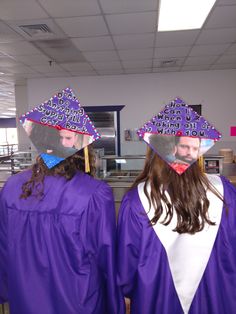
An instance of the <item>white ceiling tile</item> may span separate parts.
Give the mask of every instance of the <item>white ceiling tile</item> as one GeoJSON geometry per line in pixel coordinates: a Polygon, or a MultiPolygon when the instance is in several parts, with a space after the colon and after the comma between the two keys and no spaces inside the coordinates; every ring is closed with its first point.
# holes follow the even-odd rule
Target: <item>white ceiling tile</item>
{"type": "Polygon", "coordinates": [[[80,76],[95,76],[98,74],[94,71],[83,72],[79,71],[81,72],[71,72],[69,73],[73,76],[77,76],[75,77],[80,76]]]}
{"type": "Polygon", "coordinates": [[[15,85],[20,86],[26,86],[27,82],[27,79],[26,79],[22,77],[23,78],[15,79],[14,80],[15,85]]]}
{"type": "Polygon", "coordinates": [[[71,37],[86,37],[103,35],[107,35],[108,31],[106,25],[102,16],[87,16],[85,17],[81,17],[65,18],[55,19],[58,24],[67,35],[71,37]]]}
{"type": "Polygon", "coordinates": [[[152,73],[152,68],[150,67],[148,68],[130,68],[125,70],[125,73],[127,74],[131,74],[146,73],[152,73]]]}
{"type": "Polygon", "coordinates": [[[0,52],[13,56],[25,55],[38,54],[41,52],[30,43],[26,41],[18,41],[20,42],[4,43],[5,44],[1,43],[0,46],[0,52]]]}
{"type": "Polygon", "coordinates": [[[41,4],[50,15],[52,17],[67,17],[80,16],[93,15],[97,15],[101,13],[98,5],[97,0],[85,0],[81,1],[69,0],[57,0],[38,0],[41,4]]]}
{"type": "Polygon", "coordinates": [[[14,89],[14,84],[10,83],[12,82],[4,81],[2,76],[0,74],[0,88],[4,88],[4,90],[7,89],[7,90],[11,87],[13,88],[9,91],[13,91],[14,89]]]}
{"type": "Polygon", "coordinates": [[[231,5],[236,4],[236,0],[218,0],[217,5],[231,5]]]}
{"type": "Polygon", "coordinates": [[[199,33],[199,30],[187,30],[185,31],[165,32],[157,32],[156,41],[156,46],[159,47],[171,47],[175,46],[179,47],[182,46],[188,46],[192,45],[195,41],[199,33]]]}
{"type": "Polygon", "coordinates": [[[108,61],[114,61],[119,60],[118,56],[115,50],[111,51],[105,51],[83,52],[84,57],[89,61],[91,62],[108,61]]]}
{"type": "Polygon", "coordinates": [[[155,12],[143,12],[141,13],[132,13],[113,15],[107,15],[106,17],[107,23],[108,21],[109,28],[112,34],[139,34],[146,33],[150,32],[151,33],[155,31],[157,17],[157,13],[155,12]]]}
{"type": "Polygon", "coordinates": [[[92,70],[92,68],[90,64],[83,62],[79,62],[75,63],[61,63],[60,66],[65,69],[71,72],[88,71],[92,70]]]}
{"type": "Polygon", "coordinates": [[[173,67],[177,67],[181,66],[184,62],[185,58],[161,58],[159,59],[154,59],[153,63],[153,67],[155,67],[162,68],[162,67],[166,68],[173,67]],[[168,61],[168,63],[165,62],[168,61]]]}
{"type": "Polygon", "coordinates": [[[205,44],[207,45],[212,44],[231,43],[235,42],[236,38],[236,28],[227,28],[223,29],[213,29],[203,30],[200,35],[195,44],[205,44]]]}
{"type": "Polygon", "coordinates": [[[160,47],[155,49],[155,58],[174,58],[183,57],[187,56],[190,50],[190,46],[185,46],[187,47],[172,47],[162,48],[160,47]]]}
{"type": "Polygon", "coordinates": [[[19,35],[9,27],[5,24],[2,22],[0,22],[0,43],[6,43],[14,41],[18,39],[19,40],[23,38],[19,35]]]}
{"type": "Polygon", "coordinates": [[[180,71],[180,67],[173,67],[167,68],[169,67],[165,68],[164,67],[162,68],[153,68],[153,72],[155,73],[157,72],[161,73],[170,72],[176,72],[180,71]]]}
{"type": "Polygon", "coordinates": [[[219,28],[232,27],[230,28],[236,27],[236,5],[234,6],[225,6],[215,7],[212,14],[211,14],[209,19],[205,25],[204,26],[205,29],[210,28],[219,28]]]}
{"type": "Polygon", "coordinates": [[[72,41],[75,45],[80,51],[97,51],[110,50],[114,50],[115,48],[113,44],[112,40],[110,36],[100,36],[98,37],[78,38],[73,38],[72,41]]]}
{"type": "Polygon", "coordinates": [[[217,60],[216,64],[236,64],[236,54],[234,55],[226,55],[222,56],[217,60]]]}
{"type": "Polygon", "coordinates": [[[0,56],[0,67],[10,67],[19,65],[23,65],[19,62],[18,62],[14,59],[7,56],[0,56]]]}
{"type": "Polygon", "coordinates": [[[26,78],[24,79],[32,78],[40,78],[45,77],[45,75],[38,73],[15,73],[14,72],[13,77],[16,79],[26,78]]]}
{"type": "Polygon", "coordinates": [[[45,76],[49,78],[52,77],[52,78],[57,77],[70,77],[71,75],[70,73],[66,72],[47,72],[49,73],[44,73],[45,76]]]}
{"type": "Polygon", "coordinates": [[[215,55],[219,55],[225,52],[225,51],[229,46],[229,44],[223,44],[219,45],[198,45],[193,47],[189,55],[190,56],[200,56],[215,55]]]}
{"type": "Polygon", "coordinates": [[[44,65],[48,64],[48,63],[51,58],[50,58],[45,55],[41,54],[30,54],[32,55],[24,56],[16,56],[14,57],[15,59],[16,60],[30,66],[35,65],[44,65]]]}
{"type": "Polygon", "coordinates": [[[99,75],[117,75],[124,74],[124,70],[122,69],[118,70],[120,69],[116,70],[99,70],[97,71],[99,75]]]}
{"type": "Polygon", "coordinates": [[[6,69],[8,73],[17,74],[22,74],[20,73],[26,74],[31,73],[35,73],[35,72],[32,68],[25,66],[16,66],[12,67],[5,67],[5,69],[6,69]]]}
{"type": "Polygon", "coordinates": [[[103,12],[107,14],[114,13],[120,13],[137,12],[148,11],[157,10],[158,8],[158,1],[156,0],[144,0],[146,1],[140,0],[121,0],[117,1],[105,0],[100,0],[103,12]]]}
{"type": "Polygon", "coordinates": [[[76,62],[81,62],[85,61],[85,60],[82,54],[75,46],[71,41],[70,39],[63,39],[61,40],[50,40],[38,41],[35,43],[40,50],[52,60],[59,63],[76,62]]]}
{"type": "Polygon", "coordinates": [[[4,66],[0,66],[0,82],[1,80],[6,78],[6,74],[7,76],[9,72],[9,68],[7,68],[4,66]]]}
{"type": "Polygon", "coordinates": [[[131,60],[127,61],[122,61],[123,66],[127,69],[132,68],[150,68],[152,65],[152,60],[136,60],[132,61],[131,60]]]}
{"type": "Polygon", "coordinates": [[[1,81],[3,81],[10,84],[15,84],[15,81],[13,76],[11,75],[4,75],[4,77],[1,77],[1,81]]]}
{"type": "Polygon", "coordinates": [[[212,65],[210,69],[213,70],[218,70],[219,68],[219,70],[223,69],[221,70],[226,69],[236,69],[236,63],[232,64],[216,64],[212,65]]]}
{"type": "Polygon", "coordinates": [[[126,50],[119,50],[118,52],[121,59],[122,60],[130,60],[147,59],[151,59],[153,56],[153,49],[151,48],[147,48],[149,49],[144,49],[126,50]]]}
{"type": "Polygon", "coordinates": [[[70,76],[71,75],[75,77],[80,76],[95,76],[98,74],[94,71],[72,71],[74,72],[70,72],[70,76]]]}
{"type": "Polygon", "coordinates": [[[202,71],[209,70],[210,68],[210,66],[208,65],[201,65],[193,66],[195,65],[191,65],[187,66],[183,66],[181,70],[182,71],[202,71]]]}
{"type": "Polygon", "coordinates": [[[154,37],[155,39],[154,33],[148,33],[146,34],[139,34],[125,35],[121,35],[113,36],[114,41],[116,45],[117,49],[127,49],[146,48],[153,47],[154,45],[154,37]]]}
{"type": "Polygon", "coordinates": [[[32,68],[36,71],[43,73],[53,73],[64,72],[64,71],[61,67],[54,63],[52,63],[51,67],[48,63],[48,65],[40,65],[32,66],[32,68]]]}
{"type": "Polygon", "coordinates": [[[36,1],[32,0],[4,0],[6,1],[1,1],[0,18],[1,19],[5,21],[12,20],[35,19],[46,18],[49,16],[46,13],[36,1]]]}
{"type": "Polygon", "coordinates": [[[231,54],[236,54],[236,44],[232,44],[226,52],[226,55],[231,54]]]}
{"type": "Polygon", "coordinates": [[[122,69],[121,63],[118,61],[113,61],[111,62],[92,62],[91,64],[94,69],[99,70],[109,70],[111,69],[118,70],[122,69]]]}
{"type": "Polygon", "coordinates": [[[198,57],[188,57],[185,62],[185,65],[209,65],[213,64],[218,57],[219,56],[202,56],[198,57]]]}

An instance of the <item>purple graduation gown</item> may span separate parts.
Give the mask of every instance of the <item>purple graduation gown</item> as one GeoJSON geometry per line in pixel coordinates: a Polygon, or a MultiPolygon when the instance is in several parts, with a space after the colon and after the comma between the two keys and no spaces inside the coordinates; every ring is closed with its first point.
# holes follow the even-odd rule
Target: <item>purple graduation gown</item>
{"type": "Polygon", "coordinates": [[[24,200],[19,198],[22,185],[32,175],[30,170],[10,177],[1,192],[0,199],[0,303],[9,302],[11,314],[106,314],[123,313],[123,304],[118,294],[115,279],[115,213],[113,197],[111,189],[106,183],[79,172],[69,181],[62,177],[49,176],[45,178],[44,187],[44,195],[42,199],[32,196],[24,200]]]}
{"type": "MultiPolygon", "coordinates": [[[[119,214],[118,229],[118,283],[122,290],[123,295],[131,299],[131,314],[183,314],[184,312],[175,287],[167,254],[165,249],[159,238],[153,228],[149,224],[149,220],[139,197],[138,187],[129,191],[123,199],[119,214]]],[[[236,189],[228,180],[222,177],[223,190],[225,200],[228,205],[228,215],[224,206],[221,207],[222,213],[217,234],[211,250],[204,271],[192,300],[189,310],[184,313],[193,314],[232,314],[236,313],[236,189]]]]}

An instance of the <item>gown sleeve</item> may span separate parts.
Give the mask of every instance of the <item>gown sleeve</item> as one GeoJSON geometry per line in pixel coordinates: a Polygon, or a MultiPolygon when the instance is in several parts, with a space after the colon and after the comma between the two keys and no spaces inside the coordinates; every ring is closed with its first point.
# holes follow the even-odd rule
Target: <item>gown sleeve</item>
{"type": "Polygon", "coordinates": [[[105,182],[101,182],[99,187],[94,194],[89,205],[90,218],[89,220],[90,228],[87,228],[88,232],[86,237],[88,241],[87,244],[92,246],[92,250],[97,250],[97,263],[103,278],[106,307],[106,311],[104,314],[118,314],[124,313],[124,301],[116,283],[116,247],[115,249],[116,241],[116,222],[114,200],[112,190],[105,182]]]}
{"type": "Polygon", "coordinates": [[[125,297],[130,298],[133,288],[135,285],[135,277],[136,277],[139,260],[141,246],[141,242],[142,226],[139,220],[137,213],[140,212],[133,201],[131,205],[131,198],[128,192],[123,199],[119,210],[118,225],[117,229],[118,253],[118,271],[117,275],[118,285],[121,287],[122,293],[125,297]]]}
{"type": "Polygon", "coordinates": [[[5,204],[3,195],[4,193],[5,188],[3,188],[0,193],[0,304],[7,302],[8,298],[8,290],[7,263],[7,253],[8,249],[7,248],[8,244],[7,239],[7,210],[5,204]]]}

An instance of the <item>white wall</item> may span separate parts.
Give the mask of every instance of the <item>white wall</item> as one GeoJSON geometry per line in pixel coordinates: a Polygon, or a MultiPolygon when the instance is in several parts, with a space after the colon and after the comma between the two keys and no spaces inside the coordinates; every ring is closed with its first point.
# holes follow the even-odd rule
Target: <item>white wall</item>
{"type": "Polygon", "coordinates": [[[222,141],[216,144],[210,153],[218,153],[219,148],[226,147],[233,148],[236,155],[236,137],[230,137],[230,126],[236,126],[236,70],[216,70],[214,71],[177,72],[111,76],[91,77],[54,78],[42,79],[32,79],[28,80],[27,88],[29,109],[43,102],[52,96],[58,91],[66,87],[71,87],[79,99],[82,105],[125,105],[125,107],[121,112],[121,130],[122,154],[136,154],[145,152],[145,145],[140,142],[125,142],[123,133],[124,129],[129,128],[133,129],[139,127],[162,109],[164,105],[177,96],[181,97],[189,104],[202,104],[202,115],[209,121],[221,132],[223,136],[222,141]]]}

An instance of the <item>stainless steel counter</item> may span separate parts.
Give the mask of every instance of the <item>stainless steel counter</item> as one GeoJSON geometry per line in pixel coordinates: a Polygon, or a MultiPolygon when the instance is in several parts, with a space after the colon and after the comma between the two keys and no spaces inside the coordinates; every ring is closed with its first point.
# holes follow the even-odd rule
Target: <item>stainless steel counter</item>
{"type": "Polygon", "coordinates": [[[223,166],[223,170],[222,175],[228,178],[231,183],[236,187],[236,163],[224,163],[223,166]]]}

